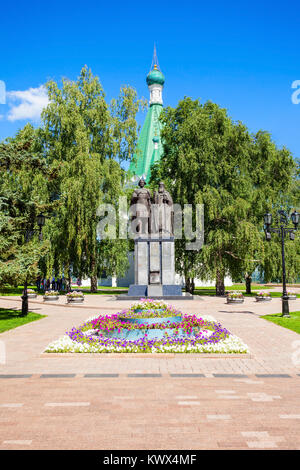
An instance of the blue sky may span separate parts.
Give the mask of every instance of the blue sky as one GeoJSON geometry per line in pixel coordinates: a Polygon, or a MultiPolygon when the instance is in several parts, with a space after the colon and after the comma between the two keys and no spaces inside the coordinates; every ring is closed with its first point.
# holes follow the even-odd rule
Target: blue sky
{"type": "MultiPolygon", "coordinates": [[[[82,66],[88,65],[94,74],[99,76],[109,100],[117,95],[121,85],[128,84],[135,87],[140,97],[149,98],[145,79],[151,65],[154,41],[156,42],[159,64],[166,78],[163,96],[164,105],[176,106],[177,102],[185,96],[199,98],[204,102],[209,99],[228,109],[229,115],[235,120],[241,120],[252,132],[262,129],[269,131],[278,146],[287,146],[296,157],[300,157],[300,104],[292,103],[292,83],[300,79],[300,50],[299,43],[300,21],[300,2],[249,1],[203,2],[198,0],[149,2],[133,1],[57,1],[45,2],[28,0],[24,1],[6,2],[1,8],[1,25],[0,29],[1,49],[0,79],[5,82],[7,94],[6,104],[0,104],[0,140],[15,133],[29,121],[37,126],[39,110],[45,101],[41,86],[50,78],[59,81],[63,77],[76,79],[82,66]]],[[[140,124],[145,116],[139,116],[140,124]]]]}

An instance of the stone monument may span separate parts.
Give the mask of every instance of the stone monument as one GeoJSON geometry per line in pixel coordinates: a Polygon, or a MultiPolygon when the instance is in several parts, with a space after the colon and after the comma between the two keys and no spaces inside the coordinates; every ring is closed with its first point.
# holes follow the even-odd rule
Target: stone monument
{"type": "Polygon", "coordinates": [[[122,296],[130,299],[143,297],[158,298],[182,298],[182,293],[181,286],[175,284],[175,257],[174,234],[174,219],[173,202],[169,193],[165,188],[164,183],[160,181],[158,189],[151,197],[150,191],[145,186],[145,182],[142,178],[138,184],[139,187],[132,194],[130,211],[131,215],[131,230],[135,245],[134,252],[134,261],[135,283],[129,287],[128,296],[122,296]]]}

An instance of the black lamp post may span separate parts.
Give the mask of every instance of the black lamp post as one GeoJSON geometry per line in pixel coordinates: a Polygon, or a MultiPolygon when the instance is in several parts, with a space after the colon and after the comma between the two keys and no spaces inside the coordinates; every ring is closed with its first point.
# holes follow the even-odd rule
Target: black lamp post
{"type": "Polygon", "coordinates": [[[280,216],[280,226],[278,227],[271,228],[272,220],[272,216],[270,213],[266,213],[264,216],[266,241],[271,241],[271,232],[278,233],[281,237],[282,266],[282,282],[283,286],[282,305],[282,317],[290,317],[289,312],[289,308],[288,297],[286,287],[286,281],[285,258],[284,243],[286,234],[289,233],[290,240],[294,240],[295,236],[294,231],[297,230],[299,222],[299,214],[295,210],[291,215],[292,223],[294,224],[294,228],[289,228],[288,225],[289,217],[285,211],[281,210],[277,212],[280,216]]]}
{"type": "Polygon", "coordinates": [[[45,224],[45,222],[46,216],[45,218],[44,214],[40,213],[37,217],[37,224],[39,227],[39,239],[41,242],[42,238],[42,229],[45,224]]]}
{"type": "MultiPolygon", "coordinates": [[[[22,316],[26,316],[28,313],[28,294],[27,285],[28,283],[27,278],[27,274],[25,280],[24,284],[23,295],[21,296],[22,300],[22,316]]],[[[42,213],[37,216],[37,224],[39,227],[38,234],[39,232],[39,239],[41,242],[42,238],[42,228],[45,224],[45,220],[46,218],[42,213]]],[[[35,231],[36,230],[30,230],[32,231],[27,230],[26,233],[26,237],[25,235],[26,242],[28,242],[35,231]]]]}

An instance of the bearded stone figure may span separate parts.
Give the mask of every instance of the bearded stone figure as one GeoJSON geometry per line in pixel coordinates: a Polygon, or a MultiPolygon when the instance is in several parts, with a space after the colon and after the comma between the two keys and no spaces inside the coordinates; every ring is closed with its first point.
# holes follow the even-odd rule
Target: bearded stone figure
{"type": "Polygon", "coordinates": [[[167,190],[166,190],[163,182],[159,183],[158,191],[155,191],[153,197],[153,201],[151,219],[151,231],[157,234],[161,237],[167,237],[173,236],[174,230],[173,223],[174,217],[173,206],[173,202],[172,198],[167,190]]]}

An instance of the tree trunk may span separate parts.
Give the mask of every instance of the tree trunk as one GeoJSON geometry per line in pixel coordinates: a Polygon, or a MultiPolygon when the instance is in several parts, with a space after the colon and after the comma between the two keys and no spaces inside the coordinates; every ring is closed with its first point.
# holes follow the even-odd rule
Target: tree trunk
{"type": "Polygon", "coordinates": [[[98,279],[97,276],[93,275],[92,277],[91,275],[91,292],[95,293],[96,292],[97,292],[98,283],[98,279]]]}
{"type": "Polygon", "coordinates": [[[98,281],[97,270],[95,258],[93,256],[91,263],[91,292],[95,293],[96,291],[97,293],[98,281]]]}
{"type": "Polygon", "coordinates": [[[67,287],[68,292],[72,291],[71,290],[72,279],[71,276],[71,271],[69,268],[68,272],[68,276],[67,287]]]}
{"type": "Polygon", "coordinates": [[[219,296],[224,296],[225,294],[224,273],[223,271],[217,270],[216,277],[216,295],[219,296]]]}
{"type": "Polygon", "coordinates": [[[251,276],[247,275],[245,277],[246,290],[246,294],[251,294],[251,284],[252,280],[251,276]]]}
{"type": "Polygon", "coordinates": [[[22,311],[21,316],[27,316],[28,314],[28,299],[27,282],[27,274],[26,277],[24,284],[24,287],[23,294],[21,298],[22,298],[22,311]]]}
{"type": "Polygon", "coordinates": [[[194,286],[195,288],[194,278],[185,277],[187,278],[185,278],[185,282],[186,292],[187,292],[193,295],[194,293],[194,286]]]}

